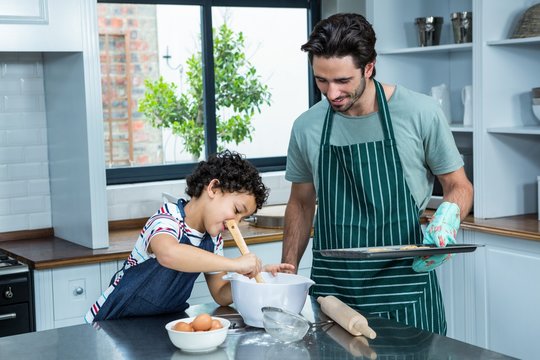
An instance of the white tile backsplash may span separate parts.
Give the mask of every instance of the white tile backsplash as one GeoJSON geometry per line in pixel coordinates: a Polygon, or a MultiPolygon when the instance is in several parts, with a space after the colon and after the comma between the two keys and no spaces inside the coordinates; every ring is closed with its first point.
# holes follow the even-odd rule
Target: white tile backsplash
{"type": "Polygon", "coordinates": [[[0,232],[26,230],[51,227],[50,193],[49,186],[45,108],[44,103],[44,90],[43,69],[41,54],[31,53],[0,53],[0,232]]]}
{"type": "MultiPolygon", "coordinates": [[[[143,184],[121,185],[110,186],[107,188],[108,204],[108,212],[109,220],[118,220],[144,218],[153,215],[158,209],[162,202],[162,193],[165,192],[177,197],[186,197],[185,192],[185,180],[158,182],[143,184]]],[[[284,172],[272,172],[261,174],[263,181],[271,190],[267,205],[284,204],[287,202],[290,190],[290,183],[284,179],[284,172]]]]}

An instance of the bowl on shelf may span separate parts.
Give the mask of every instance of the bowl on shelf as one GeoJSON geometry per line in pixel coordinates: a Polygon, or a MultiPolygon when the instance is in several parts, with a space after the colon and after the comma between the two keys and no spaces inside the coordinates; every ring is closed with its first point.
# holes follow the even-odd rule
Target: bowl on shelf
{"type": "Polygon", "coordinates": [[[540,122],[540,104],[535,105],[534,103],[532,106],[533,112],[537,120],[540,122]]]}
{"type": "Polygon", "coordinates": [[[214,350],[225,341],[230,324],[229,320],[222,318],[212,316],[212,320],[217,320],[221,322],[222,327],[216,330],[200,331],[191,332],[174,330],[174,326],[179,322],[191,323],[196,318],[194,317],[173,320],[165,325],[169,337],[172,343],[178,348],[186,352],[208,352],[214,350]]]}

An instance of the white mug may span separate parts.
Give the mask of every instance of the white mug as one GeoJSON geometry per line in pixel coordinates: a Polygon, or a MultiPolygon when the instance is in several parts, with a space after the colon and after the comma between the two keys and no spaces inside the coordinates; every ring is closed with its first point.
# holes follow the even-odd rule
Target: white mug
{"type": "Polygon", "coordinates": [[[443,83],[437,86],[431,87],[431,96],[439,103],[448,122],[448,124],[452,122],[450,106],[450,96],[449,91],[447,85],[443,83]]]}
{"type": "Polygon", "coordinates": [[[462,102],[464,107],[463,124],[465,126],[472,126],[472,120],[473,122],[472,115],[472,85],[468,85],[462,88],[461,94],[462,102]]]}

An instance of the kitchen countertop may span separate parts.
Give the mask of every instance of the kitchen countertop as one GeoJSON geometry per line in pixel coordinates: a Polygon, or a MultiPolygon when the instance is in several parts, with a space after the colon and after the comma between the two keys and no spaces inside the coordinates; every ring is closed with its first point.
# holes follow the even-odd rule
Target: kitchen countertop
{"type": "MultiPolygon", "coordinates": [[[[63,266],[87,264],[117,260],[125,260],[131,252],[141,230],[144,225],[144,221],[136,226],[130,225],[113,228],[109,233],[109,247],[102,249],[90,249],[50,235],[46,236],[35,236],[30,239],[23,239],[0,241],[0,248],[25,263],[32,269],[39,270],[63,266]]],[[[252,226],[246,222],[240,222],[239,227],[248,245],[282,240],[283,229],[265,228],[252,226]]],[[[222,235],[224,240],[224,247],[236,247],[235,243],[229,232],[225,231],[222,235]]],[[[127,223],[134,224],[134,222],[127,223]]]]}
{"type": "MultiPolygon", "coordinates": [[[[215,304],[204,304],[191,307],[184,313],[160,316],[104,321],[93,325],[85,324],[0,338],[0,347],[4,359],[80,359],[201,359],[217,360],[226,359],[248,360],[257,359],[350,359],[354,358],[385,359],[509,359],[513,358],[443,336],[423,331],[388,320],[369,316],[369,324],[377,333],[377,338],[372,340],[362,337],[353,337],[337,324],[325,330],[318,328],[308,333],[303,340],[289,344],[285,344],[273,338],[262,329],[248,327],[239,331],[230,331],[224,343],[214,351],[202,354],[186,353],[176,348],[170,341],[164,326],[169,321],[206,312],[217,316],[237,312],[231,307],[219,307],[215,304]]],[[[308,320],[315,321],[325,318],[314,299],[309,296],[302,313],[308,320]]]]}
{"type": "MultiPolygon", "coordinates": [[[[109,247],[104,249],[90,249],[53,236],[52,231],[46,232],[37,232],[30,238],[23,238],[27,232],[0,233],[0,248],[25,263],[32,269],[38,270],[73,265],[78,265],[126,259],[132,248],[146,219],[119,221],[115,226],[111,227],[109,234],[109,247]]],[[[462,229],[484,232],[502,236],[508,236],[540,242],[540,222],[536,214],[524,215],[484,220],[469,216],[461,224],[462,229]]],[[[248,245],[277,241],[282,241],[283,229],[254,227],[246,222],[240,222],[239,227],[248,245]]],[[[225,231],[223,235],[225,247],[232,247],[236,246],[229,232],[225,231]]],[[[434,211],[426,211],[424,219],[429,217],[434,211]]]]}

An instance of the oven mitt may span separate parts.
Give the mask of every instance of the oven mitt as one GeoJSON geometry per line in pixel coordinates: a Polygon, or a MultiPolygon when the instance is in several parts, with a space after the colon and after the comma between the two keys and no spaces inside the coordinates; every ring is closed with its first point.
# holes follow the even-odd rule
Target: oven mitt
{"type": "MultiPolygon", "coordinates": [[[[450,244],[455,244],[456,235],[460,225],[460,210],[457,204],[449,202],[443,202],[438,208],[434,214],[431,221],[426,228],[424,234],[423,244],[434,245],[438,247],[444,247],[450,244]]],[[[451,258],[454,254],[443,254],[438,255],[415,257],[412,267],[415,272],[425,272],[433,270],[451,258]]]]}

